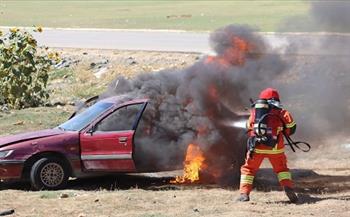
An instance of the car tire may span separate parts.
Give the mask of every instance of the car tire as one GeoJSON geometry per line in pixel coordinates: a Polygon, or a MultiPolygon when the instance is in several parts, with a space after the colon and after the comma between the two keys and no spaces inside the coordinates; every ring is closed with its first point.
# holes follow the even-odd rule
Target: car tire
{"type": "Polygon", "coordinates": [[[52,157],[42,158],[35,162],[32,167],[30,173],[30,180],[32,187],[36,190],[54,190],[61,189],[65,187],[68,181],[69,175],[69,171],[68,167],[65,162],[61,159],[52,157]]]}

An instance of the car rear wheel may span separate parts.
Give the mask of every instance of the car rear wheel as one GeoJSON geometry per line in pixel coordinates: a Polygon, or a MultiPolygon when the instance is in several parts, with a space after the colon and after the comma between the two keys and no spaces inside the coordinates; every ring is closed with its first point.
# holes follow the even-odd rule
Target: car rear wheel
{"type": "Polygon", "coordinates": [[[69,170],[67,166],[64,161],[58,158],[41,158],[33,164],[30,174],[30,179],[32,187],[36,190],[55,190],[60,189],[65,187],[68,181],[69,175],[69,170]]]}

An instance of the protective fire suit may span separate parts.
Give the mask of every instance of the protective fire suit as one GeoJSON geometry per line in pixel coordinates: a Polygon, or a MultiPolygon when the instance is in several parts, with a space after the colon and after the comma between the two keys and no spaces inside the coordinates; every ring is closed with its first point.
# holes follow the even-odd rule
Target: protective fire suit
{"type": "MultiPolygon", "coordinates": [[[[264,158],[268,158],[272,166],[274,171],[277,175],[281,186],[293,188],[293,185],[291,175],[287,166],[287,159],[284,153],[284,142],[282,130],[284,125],[286,129],[284,129],[287,135],[291,135],[295,132],[296,124],[293,119],[290,113],[286,110],[279,108],[272,108],[269,112],[275,115],[278,115],[281,119],[277,118],[269,118],[267,121],[267,126],[270,132],[275,139],[276,137],[276,145],[272,147],[262,144],[256,144],[254,152],[250,158],[250,153],[248,152],[246,157],[245,164],[241,167],[241,171],[240,190],[241,194],[245,194],[249,195],[252,189],[254,178],[264,158]],[[281,123],[281,120],[283,120],[284,123],[281,123]]],[[[254,126],[255,114],[255,109],[251,109],[250,116],[247,122],[247,127],[249,131],[249,136],[252,137],[257,133],[253,130],[254,126]]]]}

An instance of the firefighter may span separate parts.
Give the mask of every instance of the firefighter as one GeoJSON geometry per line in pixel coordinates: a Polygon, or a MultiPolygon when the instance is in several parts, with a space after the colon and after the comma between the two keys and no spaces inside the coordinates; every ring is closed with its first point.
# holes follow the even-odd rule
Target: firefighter
{"type": "Polygon", "coordinates": [[[253,104],[247,124],[248,132],[249,136],[247,146],[248,144],[248,150],[245,163],[241,168],[240,191],[240,196],[237,201],[249,201],[250,199],[249,195],[252,189],[254,177],[260,166],[264,158],[268,158],[273,167],[273,171],[277,174],[278,179],[286,194],[290,201],[293,203],[297,202],[298,198],[293,189],[293,184],[289,170],[287,166],[287,159],[284,153],[284,146],[283,131],[288,136],[293,134],[296,129],[296,125],[290,113],[281,107],[279,94],[277,90],[272,88],[267,88],[261,92],[258,100],[253,104]]]}

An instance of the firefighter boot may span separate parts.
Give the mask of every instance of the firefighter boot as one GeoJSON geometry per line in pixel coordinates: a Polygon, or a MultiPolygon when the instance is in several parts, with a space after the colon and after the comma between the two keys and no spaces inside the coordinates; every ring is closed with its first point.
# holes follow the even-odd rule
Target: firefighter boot
{"type": "Polygon", "coordinates": [[[298,198],[293,189],[294,188],[286,187],[288,186],[284,187],[285,194],[286,194],[289,199],[291,203],[297,203],[298,199],[298,198]]]}
{"type": "Polygon", "coordinates": [[[246,202],[250,200],[249,195],[244,193],[241,193],[239,197],[238,196],[237,201],[242,202],[246,202]]]}

